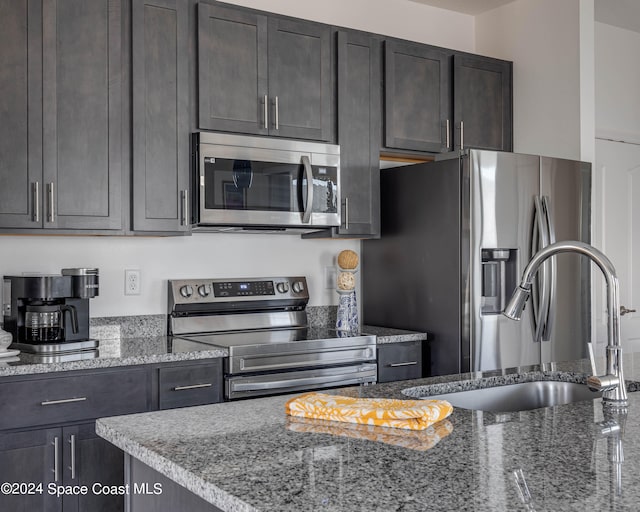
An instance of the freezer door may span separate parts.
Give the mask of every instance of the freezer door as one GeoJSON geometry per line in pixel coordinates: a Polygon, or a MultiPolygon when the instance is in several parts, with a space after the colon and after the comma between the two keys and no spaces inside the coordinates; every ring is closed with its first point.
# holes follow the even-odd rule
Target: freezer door
{"type": "MultiPolygon", "coordinates": [[[[545,325],[542,335],[541,349],[543,362],[557,362],[587,357],[587,347],[586,342],[590,340],[591,324],[591,264],[587,257],[570,253],[563,253],[554,257],[549,282],[549,309],[543,321],[545,325]]],[[[541,193],[549,223],[550,241],[575,240],[590,243],[591,217],[591,164],[583,162],[541,157],[541,193]]]]}
{"type": "Polygon", "coordinates": [[[534,223],[534,203],[540,192],[540,160],[537,156],[498,152],[472,150],[469,154],[469,228],[465,230],[463,225],[463,251],[468,247],[467,263],[463,267],[463,277],[468,283],[468,293],[463,307],[469,311],[470,369],[474,371],[483,371],[536,364],[540,363],[540,344],[534,341],[532,300],[527,306],[522,320],[518,322],[507,319],[501,313],[519,280],[523,269],[530,257],[534,223]]]}

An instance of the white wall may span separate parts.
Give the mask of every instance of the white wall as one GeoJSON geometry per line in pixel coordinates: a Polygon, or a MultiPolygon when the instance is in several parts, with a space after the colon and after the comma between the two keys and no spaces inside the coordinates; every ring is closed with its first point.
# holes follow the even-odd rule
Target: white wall
{"type": "Polygon", "coordinates": [[[91,301],[91,317],[120,316],[167,313],[167,278],[247,277],[289,275],[302,275],[307,277],[310,294],[310,305],[324,305],[337,304],[337,292],[324,288],[324,266],[334,266],[337,253],[344,249],[359,251],[359,242],[354,240],[342,241],[303,240],[294,235],[269,235],[217,234],[209,233],[183,237],[116,237],[0,236],[0,275],[19,275],[25,272],[58,274],[63,267],[98,267],[100,271],[100,295],[91,301]],[[141,269],[141,296],[124,296],[124,269],[141,269]]]}
{"type": "Polygon", "coordinates": [[[437,8],[406,0],[325,0],[314,2],[306,0],[225,0],[229,3],[290,16],[396,37],[462,51],[474,52],[475,45],[474,30],[475,22],[473,16],[437,8]]]}
{"type": "Polygon", "coordinates": [[[596,59],[597,71],[595,76],[596,98],[596,137],[601,138],[640,143],[640,33],[597,22],[595,26],[596,44],[596,59]]]}
{"type": "MultiPolygon", "coordinates": [[[[626,307],[640,309],[632,300],[635,289],[631,289],[635,266],[633,247],[629,245],[637,236],[637,221],[629,212],[630,205],[622,194],[632,189],[634,173],[627,173],[631,167],[628,161],[640,162],[640,74],[640,33],[601,23],[595,23],[595,102],[596,138],[601,139],[596,142],[596,156],[594,168],[594,191],[593,244],[603,250],[616,266],[621,284],[621,299],[626,307]],[[616,234],[605,230],[605,225],[616,225],[620,231],[616,234]],[[630,225],[632,230],[625,236],[620,236],[619,232],[626,233],[630,225]]],[[[602,344],[606,340],[607,324],[605,287],[600,276],[595,276],[594,284],[595,339],[602,344]]],[[[621,320],[621,333],[625,344],[638,335],[636,315],[632,315],[621,320]]]]}
{"type": "Polygon", "coordinates": [[[581,136],[583,122],[594,124],[587,119],[581,119],[581,112],[590,105],[581,105],[581,25],[584,21],[580,11],[589,5],[593,13],[593,0],[516,0],[516,1],[476,17],[476,52],[514,61],[514,151],[575,159],[582,158],[581,136]]]}

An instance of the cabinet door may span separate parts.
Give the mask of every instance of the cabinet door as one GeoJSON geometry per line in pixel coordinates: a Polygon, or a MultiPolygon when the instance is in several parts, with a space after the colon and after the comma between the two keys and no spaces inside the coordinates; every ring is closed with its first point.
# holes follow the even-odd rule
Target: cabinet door
{"type": "Polygon", "coordinates": [[[433,152],[447,151],[447,144],[450,140],[447,135],[447,127],[451,121],[451,60],[450,55],[439,49],[423,45],[386,41],[385,46],[385,145],[389,148],[433,152]]]}
{"type": "Polygon", "coordinates": [[[122,0],[43,0],[43,163],[45,228],[121,229],[122,225],[121,197],[122,161],[122,53],[121,49],[122,29],[122,0]]]}
{"type": "Polygon", "coordinates": [[[38,0],[0,0],[0,16],[3,26],[0,32],[0,108],[1,115],[0,130],[0,227],[8,228],[42,227],[42,220],[39,199],[42,183],[42,133],[41,84],[42,74],[41,5],[38,0]]]}
{"type": "Polygon", "coordinates": [[[392,343],[379,345],[377,350],[378,360],[378,382],[388,382],[419,378],[422,376],[422,341],[410,341],[412,342],[392,343]]]}
{"type": "Polygon", "coordinates": [[[135,28],[132,35],[133,65],[133,231],[184,231],[189,229],[188,194],[189,179],[188,74],[188,20],[187,3],[179,0],[135,0],[133,4],[132,24],[135,28]]]}
{"type": "Polygon", "coordinates": [[[192,363],[174,367],[161,367],[158,371],[158,401],[159,409],[167,409],[215,403],[223,401],[223,383],[222,358],[207,364],[200,364],[192,363]]]}
{"type": "Polygon", "coordinates": [[[206,129],[254,134],[268,134],[267,32],[267,17],[255,13],[199,3],[198,8],[198,72],[199,90],[198,94],[199,124],[200,129],[206,129]]]}
{"type": "Polygon", "coordinates": [[[62,460],[60,451],[63,443],[61,429],[57,428],[12,433],[0,433],[0,482],[42,485],[40,488],[28,488],[14,494],[0,493],[0,510],[16,512],[31,512],[35,511],[52,512],[58,512],[62,510],[62,501],[47,493],[47,485],[52,482],[62,486],[62,460]]]}
{"type": "Polygon", "coordinates": [[[379,235],[380,228],[379,169],[380,135],[380,41],[364,35],[341,32],[338,35],[338,99],[340,107],[338,121],[339,142],[341,150],[341,163],[342,223],[337,233],[351,236],[370,236],[379,235]]]}
{"type": "Polygon", "coordinates": [[[99,437],[95,433],[95,423],[85,424],[62,428],[63,476],[64,486],[88,486],[89,492],[85,495],[73,495],[64,497],[64,512],[116,512],[124,510],[124,496],[98,493],[93,491],[92,487],[97,483],[100,487],[109,486],[124,486],[124,455],[122,451],[110,443],[99,437]]]}
{"type": "Polygon", "coordinates": [[[270,108],[269,125],[271,134],[284,137],[329,141],[333,139],[332,113],[334,109],[333,104],[332,83],[331,32],[330,27],[316,23],[304,21],[269,17],[268,57],[268,69],[270,108]]]}
{"type": "Polygon", "coordinates": [[[455,55],[454,60],[454,110],[455,134],[455,147],[512,151],[512,63],[505,61],[470,55],[455,55]]]}

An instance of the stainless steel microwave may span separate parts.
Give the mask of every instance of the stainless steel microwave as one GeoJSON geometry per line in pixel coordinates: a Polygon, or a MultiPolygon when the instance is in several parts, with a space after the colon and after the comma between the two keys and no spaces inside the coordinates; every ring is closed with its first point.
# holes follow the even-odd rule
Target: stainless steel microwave
{"type": "Polygon", "coordinates": [[[320,143],[207,132],[196,132],[192,136],[194,173],[194,213],[196,229],[220,231],[253,230],[257,231],[272,230],[276,231],[293,230],[305,232],[340,225],[341,214],[340,181],[340,146],[320,143]]]}

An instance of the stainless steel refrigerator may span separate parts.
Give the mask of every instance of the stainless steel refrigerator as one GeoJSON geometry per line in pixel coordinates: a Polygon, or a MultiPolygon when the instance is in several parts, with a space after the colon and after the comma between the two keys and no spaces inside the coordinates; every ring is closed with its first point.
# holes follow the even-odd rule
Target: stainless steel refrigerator
{"type": "Polygon", "coordinates": [[[579,240],[590,243],[591,164],[587,163],[529,155],[489,151],[470,150],[460,154],[450,154],[437,161],[381,171],[381,239],[363,241],[362,254],[363,323],[422,331],[430,335],[425,347],[425,375],[442,375],[462,372],[501,369],[586,356],[586,342],[590,335],[590,265],[587,259],[577,254],[561,254],[546,263],[538,274],[533,293],[520,323],[507,319],[501,313],[531,255],[544,245],[561,240],[579,240]]]}

